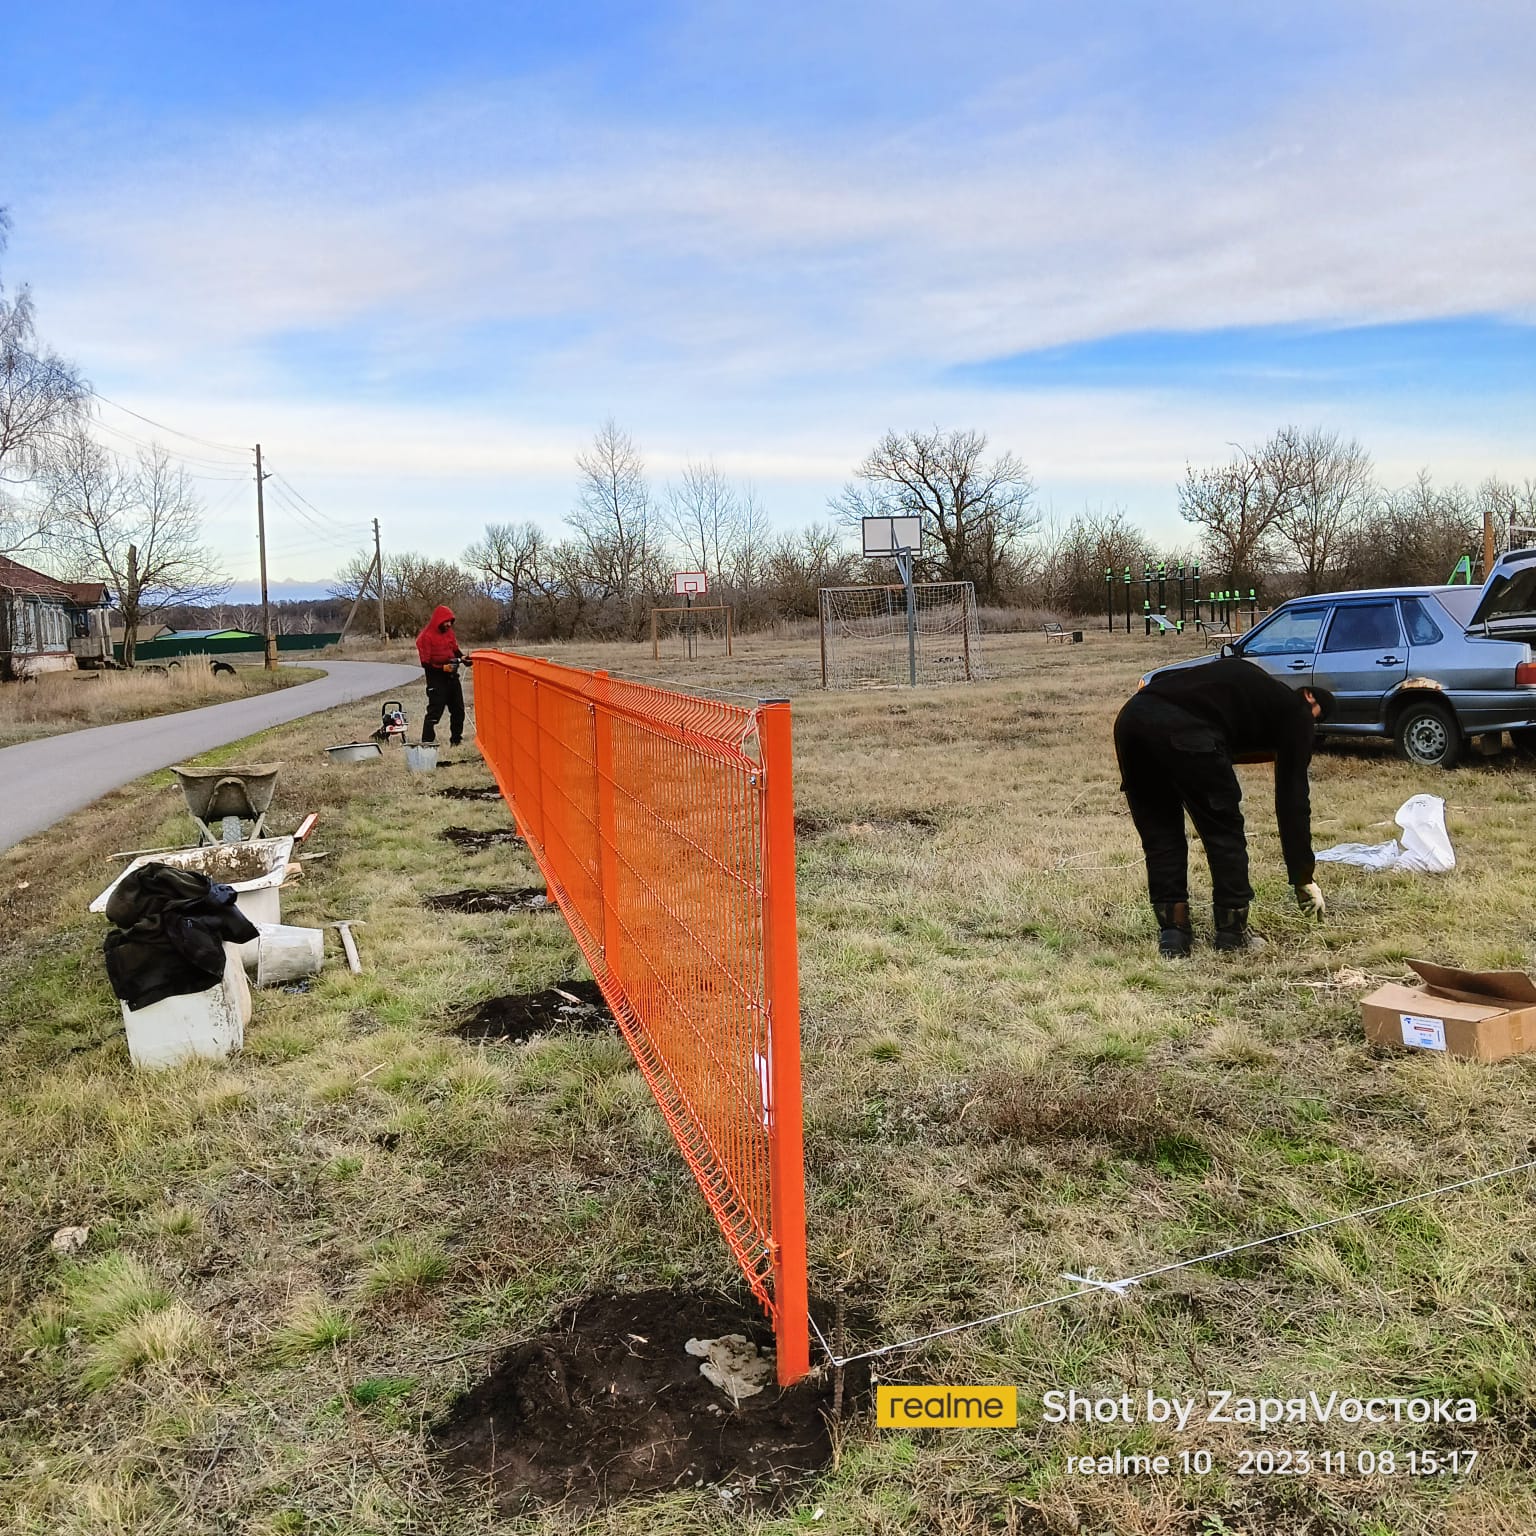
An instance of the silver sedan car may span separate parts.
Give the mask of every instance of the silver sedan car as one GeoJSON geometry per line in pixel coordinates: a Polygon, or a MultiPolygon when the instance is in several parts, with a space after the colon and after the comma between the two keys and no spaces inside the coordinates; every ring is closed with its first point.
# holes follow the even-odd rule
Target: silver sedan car
{"type": "MultiPolygon", "coordinates": [[[[1247,634],[1222,646],[1220,655],[1246,658],[1295,687],[1319,686],[1333,692],[1337,706],[1320,733],[1392,739],[1402,757],[1422,765],[1452,768],[1473,738],[1498,738],[1507,730],[1519,750],[1536,751],[1536,548],[1509,552],[1497,562],[1484,586],[1420,586],[1342,592],[1294,599],[1282,605],[1247,634]]],[[[1215,658],[1205,657],[1177,664],[1181,668],[1199,666],[1215,658]]]]}

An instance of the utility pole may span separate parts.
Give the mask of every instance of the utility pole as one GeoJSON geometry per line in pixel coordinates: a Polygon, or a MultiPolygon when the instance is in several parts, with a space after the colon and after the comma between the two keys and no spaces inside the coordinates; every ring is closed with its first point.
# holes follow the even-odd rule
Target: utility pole
{"type": "Polygon", "coordinates": [[[259,442],[255,447],[259,551],[262,612],[264,641],[264,666],[267,671],[275,670],[277,666],[277,647],[272,625],[268,591],[267,552],[264,517],[264,481],[266,477],[262,469],[262,451],[259,442]]]}
{"type": "Polygon", "coordinates": [[[1491,573],[1496,559],[1496,545],[1493,520],[1492,504],[1485,503],[1483,514],[1483,579],[1486,581],[1491,573]]]}
{"type": "Polygon", "coordinates": [[[387,638],[385,622],[384,593],[380,539],[379,519],[373,518],[373,527],[375,548],[374,569],[378,594],[378,624],[380,641],[384,642],[387,638]]]}

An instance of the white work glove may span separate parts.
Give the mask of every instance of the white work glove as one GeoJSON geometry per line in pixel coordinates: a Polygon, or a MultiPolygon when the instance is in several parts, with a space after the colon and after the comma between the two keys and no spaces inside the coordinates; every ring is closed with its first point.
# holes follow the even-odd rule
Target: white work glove
{"type": "Polygon", "coordinates": [[[1303,884],[1299,884],[1294,887],[1297,902],[1302,911],[1322,920],[1327,911],[1325,899],[1319,886],[1315,881],[1303,884]]]}

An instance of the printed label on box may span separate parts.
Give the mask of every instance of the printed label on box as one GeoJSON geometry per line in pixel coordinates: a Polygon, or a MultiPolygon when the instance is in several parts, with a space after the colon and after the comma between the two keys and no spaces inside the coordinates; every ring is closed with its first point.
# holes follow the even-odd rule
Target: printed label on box
{"type": "Polygon", "coordinates": [[[1442,1051],[1447,1049],[1444,1024],[1440,1019],[1404,1014],[1400,1014],[1403,1043],[1407,1046],[1442,1051]]]}

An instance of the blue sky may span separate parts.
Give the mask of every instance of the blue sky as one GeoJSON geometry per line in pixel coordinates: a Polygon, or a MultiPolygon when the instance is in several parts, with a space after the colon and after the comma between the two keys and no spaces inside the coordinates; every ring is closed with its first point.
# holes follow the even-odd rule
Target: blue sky
{"type": "MultiPolygon", "coordinates": [[[[659,488],[692,457],[752,480],[778,524],[809,521],[886,426],[978,426],[1031,465],[1047,510],[1118,502],[1170,541],[1180,536],[1172,492],[1183,470],[1293,421],[1358,436],[1387,480],[1536,476],[1535,118],[1525,89],[1536,57],[1536,14],[1528,4],[1310,3],[1276,9],[1197,3],[780,4],[197,4],[118,2],[13,8],[0,103],[0,197],[15,221],[1,276],[32,283],[42,329],[114,402],[208,440],[168,439],[201,461],[213,532],[238,576],[254,568],[248,499],[221,444],[260,441],[291,487],[273,507],[275,575],[320,577],[375,514],[393,545],[455,555],[488,519],[533,517],[555,530],[574,499],[574,455],[609,414],[641,442],[659,488]]],[[[103,406],[121,445],[152,429],[103,406]]]]}

